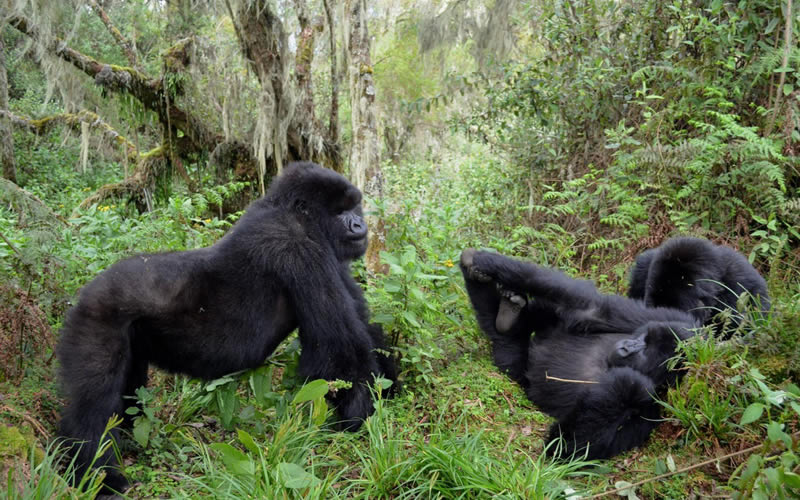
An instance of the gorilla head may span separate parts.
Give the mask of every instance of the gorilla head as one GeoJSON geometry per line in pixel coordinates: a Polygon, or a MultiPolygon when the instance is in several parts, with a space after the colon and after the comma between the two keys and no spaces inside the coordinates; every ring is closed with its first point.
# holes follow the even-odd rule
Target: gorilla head
{"type": "Polygon", "coordinates": [[[361,205],[362,197],[361,192],[340,175],[330,170],[320,168],[312,163],[295,163],[281,176],[274,181],[265,196],[265,201],[276,207],[292,206],[298,215],[298,222],[307,232],[311,227],[315,233],[323,236],[322,240],[330,243],[338,260],[345,261],[356,259],[363,255],[367,247],[367,226],[363,218],[361,205]]]}

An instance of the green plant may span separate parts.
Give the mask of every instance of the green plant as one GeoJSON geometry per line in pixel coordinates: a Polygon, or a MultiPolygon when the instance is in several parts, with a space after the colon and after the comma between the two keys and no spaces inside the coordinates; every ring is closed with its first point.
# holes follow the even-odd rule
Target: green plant
{"type": "Polygon", "coordinates": [[[750,456],[747,461],[738,467],[729,481],[729,485],[733,491],[733,498],[750,498],[757,499],[780,498],[794,498],[800,495],[800,433],[791,434],[785,422],[800,417],[800,388],[793,384],[788,385],[785,390],[775,390],[768,387],[765,377],[756,369],[751,369],[748,375],[749,383],[756,388],[757,400],[749,405],[743,413],[739,425],[748,427],[758,422],[762,433],[766,429],[766,438],[759,450],[750,456]]]}

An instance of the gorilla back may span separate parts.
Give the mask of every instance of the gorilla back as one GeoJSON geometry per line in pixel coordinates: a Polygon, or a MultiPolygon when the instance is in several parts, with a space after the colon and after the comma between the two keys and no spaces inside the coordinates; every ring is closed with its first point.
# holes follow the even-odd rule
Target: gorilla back
{"type": "MultiPolygon", "coordinates": [[[[83,444],[77,451],[78,474],[85,472],[92,460],[109,417],[125,413],[124,398],[146,383],[149,363],[170,371],[210,379],[238,370],[256,367],[297,327],[302,347],[299,370],[302,377],[350,380],[354,386],[331,397],[345,428],[355,429],[373,410],[367,385],[376,375],[396,379],[392,358],[375,350],[387,349],[380,326],[368,324],[368,310],[359,286],[350,275],[349,262],[365,253],[368,232],[360,211],[361,193],[342,176],[312,163],[291,164],[282,176],[275,180],[264,198],[255,201],[228,234],[211,247],[196,250],[135,256],[114,264],[82,289],[77,305],[68,312],[57,351],[61,366],[60,377],[68,402],[62,416],[60,435],[83,444]]],[[[128,485],[109,450],[95,465],[110,465],[105,482],[107,488],[122,492],[128,485]]]]}

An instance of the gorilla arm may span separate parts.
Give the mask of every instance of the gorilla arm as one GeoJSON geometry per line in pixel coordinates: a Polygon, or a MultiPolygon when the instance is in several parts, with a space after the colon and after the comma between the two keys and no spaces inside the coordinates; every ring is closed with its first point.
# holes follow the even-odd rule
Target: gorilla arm
{"type": "Polygon", "coordinates": [[[287,266],[281,273],[285,280],[296,313],[302,350],[298,372],[300,376],[309,378],[338,379],[352,382],[352,388],[340,391],[331,398],[339,413],[342,428],[355,431],[373,410],[368,384],[372,383],[373,376],[381,373],[374,348],[375,344],[364,321],[359,314],[357,300],[351,294],[341,293],[348,288],[339,269],[347,265],[337,261],[330,252],[311,240],[307,240],[302,244],[284,252],[283,266],[287,266]],[[285,255],[292,255],[290,261],[285,255]]]}

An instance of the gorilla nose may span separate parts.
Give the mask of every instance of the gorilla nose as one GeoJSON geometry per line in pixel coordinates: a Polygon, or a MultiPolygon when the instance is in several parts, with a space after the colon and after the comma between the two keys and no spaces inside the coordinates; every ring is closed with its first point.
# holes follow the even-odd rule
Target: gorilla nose
{"type": "Polygon", "coordinates": [[[364,237],[367,233],[367,227],[366,223],[362,220],[356,219],[351,219],[349,223],[349,230],[351,234],[355,237],[364,237]]]}

